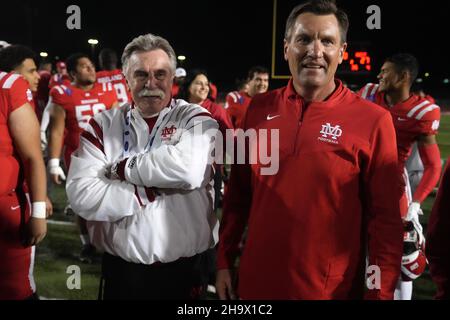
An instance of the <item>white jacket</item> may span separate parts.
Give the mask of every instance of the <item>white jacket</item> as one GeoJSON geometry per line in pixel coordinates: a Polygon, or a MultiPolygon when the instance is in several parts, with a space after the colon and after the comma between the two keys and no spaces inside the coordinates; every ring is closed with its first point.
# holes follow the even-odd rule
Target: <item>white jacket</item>
{"type": "Polygon", "coordinates": [[[171,106],[162,110],[152,131],[149,136],[147,125],[137,110],[127,105],[97,114],[91,121],[80,139],[80,147],[73,154],[66,187],[68,197],[74,211],[88,221],[88,228],[92,243],[98,248],[134,263],[151,264],[155,262],[170,262],[182,257],[189,257],[202,252],[215,245],[218,240],[218,221],[213,211],[214,190],[212,184],[212,169],[210,157],[218,127],[217,123],[206,110],[199,106],[180,100],[172,100],[171,106]],[[105,168],[125,157],[124,144],[127,138],[130,142],[131,148],[129,156],[133,163],[127,163],[127,181],[110,180],[105,177],[105,168]],[[145,192],[145,186],[156,188],[156,199],[151,203],[145,192]],[[127,126],[125,120],[129,109],[131,125],[127,126]],[[131,130],[130,139],[123,136],[127,128],[131,130]]]}

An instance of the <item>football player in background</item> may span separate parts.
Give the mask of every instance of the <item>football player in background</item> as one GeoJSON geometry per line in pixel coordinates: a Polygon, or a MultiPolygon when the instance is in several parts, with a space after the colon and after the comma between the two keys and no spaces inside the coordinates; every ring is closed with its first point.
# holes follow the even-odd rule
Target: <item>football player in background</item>
{"type": "MultiPolygon", "coordinates": [[[[88,55],[77,53],[70,56],[67,60],[67,68],[70,75],[74,80],[73,84],[56,86],[51,89],[50,94],[51,98],[50,113],[50,121],[49,148],[48,150],[49,160],[47,165],[52,182],[60,185],[66,177],[60,163],[63,146],[64,146],[64,159],[67,170],[70,165],[71,154],[78,148],[81,131],[86,127],[92,116],[99,112],[118,106],[118,99],[111,83],[106,83],[100,84],[96,82],[96,77],[95,68],[88,55]],[[65,128],[68,131],[64,134],[65,128]]],[[[80,229],[80,236],[83,247],[80,254],[80,261],[91,263],[95,250],[90,242],[85,220],[79,217],[77,219],[80,229]]]]}
{"type": "Polygon", "coordinates": [[[116,92],[118,99],[119,105],[123,105],[132,101],[131,94],[124,76],[121,69],[117,67],[118,63],[118,59],[117,55],[115,51],[111,49],[106,48],[100,51],[99,58],[99,63],[101,71],[97,71],[97,82],[102,84],[103,83],[111,82],[116,92]]]}
{"type": "Polygon", "coordinates": [[[187,75],[187,73],[185,69],[181,67],[177,67],[175,73],[174,80],[171,91],[172,97],[178,97],[179,92],[180,88],[183,84],[187,75]]]}
{"type": "Polygon", "coordinates": [[[419,67],[416,58],[409,54],[396,54],[386,59],[378,76],[379,84],[367,84],[358,92],[361,96],[389,110],[392,116],[396,132],[399,161],[399,174],[403,175],[404,191],[400,206],[401,214],[407,228],[405,235],[405,250],[409,250],[407,244],[411,239],[411,232],[415,234],[414,238],[416,243],[411,252],[404,252],[402,263],[402,275],[397,285],[394,299],[401,300],[410,300],[412,295],[412,280],[418,277],[425,267],[426,262],[423,251],[424,247],[424,239],[422,235],[422,227],[419,221],[419,216],[422,212],[420,206],[438,182],[441,170],[440,152],[436,140],[436,135],[438,130],[440,118],[440,108],[426,99],[410,93],[410,89],[417,76],[419,67]],[[423,176],[414,193],[411,194],[408,177],[405,167],[405,163],[409,156],[414,142],[418,144],[419,154],[424,166],[423,176]],[[409,269],[417,263],[420,268],[409,269]]]}
{"type": "Polygon", "coordinates": [[[71,80],[69,75],[67,71],[67,67],[65,62],[64,61],[60,61],[56,63],[56,73],[51,77],[49,85],[50,89],[57,85],[61,85],[63,84],[67,85],[70,84],[71,80]]]}
{"type": "Polygon", "coordinates": [[[250,69],[248,73],[247,82],[247,89],[239,92],[235,91],[229,93],[226,98],[226,102],[224,107],[227,111],[229,115],[233,125],[235,129],[240,127],[248,107],[253,96],[257,94],[263,93],[267,91],[269,87],[269,71],[264,67],[259,66],[255,66],[250,69]]]}
{"type": "MultiPolygon", "coordinates": [[[[412,195],[414,193],[419,184],[424,172],[424,167],[418,151],[417,142],[415,142],[412,149],[411,154],[408,159],[406,163],[406,167],[411,188],[412,195]]],[[[434,104],[436,103],[435,99],[430,95],[425,93],[423,89],[419,84],[415,83],[411,89],[412,93],[425,99],[434,104]]]]}
{"type": "Polygon", "coordinates": [[[51,62],[47,61],[42,61],[39,66],[38,74],[40,78],[38,85],[37,90],[34,94],[34,99],[36,107],[36,112],[39,120],[41,123],[42,115],[44,110],[47,105],[49,97],[49,90],[50,92],[49,84],[52,76],[51,71],[52,73],[52,67],[51,62]]]}
{"type": "Polygon", "coordinates": [[[0,300],[9,299],[37,299],[35,282],[33,275],[35,245],[42,241],[47,232],[46,217],[50,212],[46,212],[46,184],[45,167],[39,144],[39,124],[33,108],[33,99],[31,90],[36,90],[39,77],[34,59],[35,55],[29,48],[19,45],[13,45],[0,50],[0,167],[2,171],[0,184],[0,300]]]}

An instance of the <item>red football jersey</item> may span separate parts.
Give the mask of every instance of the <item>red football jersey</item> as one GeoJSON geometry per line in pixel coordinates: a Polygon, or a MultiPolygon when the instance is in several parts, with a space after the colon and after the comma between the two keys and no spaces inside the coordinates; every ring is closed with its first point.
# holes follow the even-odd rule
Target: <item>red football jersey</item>
{"type": "Polygon", "coordinates": [[[117,96],[111,84],[109,83],[99,84],[97,82],[91,90],[85,91],[72,85],[67,85],[56,86],[51,89],[50,93],[53,103],[61,106],[66,112],[65,126],[67,130],[64,140],[64,146],[72,152],[78,148],[79,142],[79,137],[81,133],[85,128],[91,117],[97,113],[111,108],[117,101],[117,96]]]}
{"type": "Polygon", "coordinates": [[[438,131],[440,119],[440,108],[435,104],[422,97],[415,95],[411,95],[410,98],[393,106],[388,106],[385,98],[385,94],[378,91],[379,85],[375,84],[369,83],[358,92],[360,96],[377,104],[385,108],[391,113],[393,120],[397,138],[397,145],[399,157],[399,165],[403,168],[411,152],[413,144],[421,135],[436,135],[438,131]]]}
{"type": "Polygon", "coordinates": [[[235,129],[236,128],[241,128],[242,122],[244,118],[249,105],[251,101],[251,97],[247,93],[234,91],[229,93],[226,97],[226,102],[224,107],[228,114],[235,129]]]}
{"type": "Polygon", "coordinates": [[[0,166],[2,173],[2,177],[0,180],[0,196],[7,194],[17,187],[19,168],[19,162],[15,156],[13,141],[8,128],[8,120],[10,115],[13,111],[27,103],[32,104],[32,93],[26,80],[18,74],[0,72],[0,166]]]}
{"type": "Polygon", "coordinates": [[[122,105],[126,103],[131,103],[132,99],[131,94],[126,81],[125,77],[120,69],[116,69],[111,71],[105,71],[107,70],[97,72],[97,82],[102,84],[103,83],[111,82],[112,83],[117,95],[119,104],[122,105]]]}

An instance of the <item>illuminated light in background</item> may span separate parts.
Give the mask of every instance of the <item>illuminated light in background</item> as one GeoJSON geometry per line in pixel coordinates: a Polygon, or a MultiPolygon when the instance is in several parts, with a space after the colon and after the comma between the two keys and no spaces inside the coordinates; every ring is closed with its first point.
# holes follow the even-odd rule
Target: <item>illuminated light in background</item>
{"type": "Polygon", "coordinates": [[[343,57],[343,61],[348,61],[348,64],[350,68],[350,72],[371,71],[372,69],[371,60],[372,60],[368,52],[366,51],[357,51],[353,52],[349,51],[351,52],[345,52],[343,57]]]}

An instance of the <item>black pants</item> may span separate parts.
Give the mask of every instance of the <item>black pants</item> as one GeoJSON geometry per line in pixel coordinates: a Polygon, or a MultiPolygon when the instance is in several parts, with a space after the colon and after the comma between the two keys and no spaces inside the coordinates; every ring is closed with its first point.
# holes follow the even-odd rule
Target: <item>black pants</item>
{"type": "Polygon", "coordinates": [[[102,268],[102,282],[100,286],[100,291],[99,298],[106,300],[166,300],[173,299],[188,300],[201,299],[205,297],[208,279],[208,270],[207,257],[206,253],[202,253],[189,258],[183,258],[170,263],[159,263],[151,265],[136,264],[128,262],[118,257],[106,253],[103,255],[102,268]]]}

